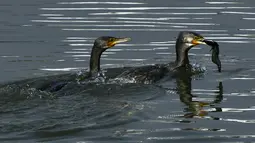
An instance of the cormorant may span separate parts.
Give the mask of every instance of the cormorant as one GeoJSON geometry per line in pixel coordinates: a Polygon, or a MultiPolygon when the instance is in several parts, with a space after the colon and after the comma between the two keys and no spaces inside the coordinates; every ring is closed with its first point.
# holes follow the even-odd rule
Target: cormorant
{"type": "Polygon", "coordinates": [[[118,38],[107,36],[103,36],[96,39],[92,48],[90,59],[89,73],[87,75],[83,73],[82,75],[82,79],[79,80],[83,80],[85,77],[85,79],[89,77],[102,76],[102,74],[100,68],[100,58],[102,54],[105,50],[110,48],[116,45],[117,44],[129,41],[132,39],[130,38],[118,38]]]}
{"type": "MultiPolygon", "coordinates": [[[[115,78],[121,80],[126,79],[132,82],[139,83],[152,83],[157,81],[168,75],[169,72],[178,71],[179,68],[185,68],[191,70],[191,66],[189,62],[188,53],[191,48],[197,45],[202,44],[207,44],[207,42],[209,46],[214,46],[214,42],[210,42],[210,40],[207,40],[201,36],[201,35],[194,32],[187,32],[183,31],[185,32],[180,32],[176,41],[175,50],[176,48],[176,58],[175,62],[165,64],[147,65],[149,66],[136,67],[125,71],[115,78]]],[[[214,52],[214,51],[218,49],[214,48],[211,50],[213,50],[213,54],[219,54],[219,52],[214,52]]],[[[213,61],[218,62],[221,61],[218,59],[213,61]]],[[[214,57],[218,58],[218,55],[214,57]]],[[[219,66],[217,62],[216,64],[219,66]]]]}
{"type": "MultiPolygon", "coordinates": [[[[93,80],[94,78],[103,77],[104,79],[104,75],[101,71],[100,66],[100,59],[103,52],[110,48],[111,48],[117,44],[126,42],[131,40],[131,38],[119,38],[108,36],[103,36],[101,37],[100,37],[95,40],[91,51],[90,60],[89,72],[84,72],[77,76],[77,77],[70,79],[72,80],[76,79],[79,83],[80,81],[93,80]]],[[[64,86],[67,84],[66,79],[64,82],[60,82],[58,81],[52,86],[51,87],[50,91],[54,91],[59,90],[64,86]]]]}
{"type": "MultiPolygon", "coordinates": [[[[99,76],[102,76],[102,73],[100,71],[100,58],[103,52],[108,49],[120,43],[126,42],[131,40],[131,38],[118,38],[107,36],[103,36],[96,39],[92,48],[91,53],[90,61],[89,72],[81,72],[83,73],[79,75],[75,74],[69,74],[71,73],[50,76],[27,79],[12,83],[6,83],[9,84],[18,85],[19,87],[23,87],[34,88],[38,90],[45,91],[55,92],[61,89],[67,84],[71,82],[76,82],[77,80],[82,81],[93,79],[99,76]]],[[[3,86],[6,85],[5,83],[3,86]]]]}

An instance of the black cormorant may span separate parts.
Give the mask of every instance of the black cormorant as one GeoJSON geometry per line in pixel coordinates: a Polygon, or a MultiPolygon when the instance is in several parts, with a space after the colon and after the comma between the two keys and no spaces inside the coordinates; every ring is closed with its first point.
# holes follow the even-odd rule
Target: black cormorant
{"type": "Polygon", "coordinates": [[[100,58],[102,54],[105,50],[110,48],[116,45],[116,44],[126,42],[131,40],[131,38],[118,38],[107,36],[103,36],[96,39],[92,48],[90,60],[89,72],[88,76],[98,76],[96,75],[101,74],[100,67],[100,58]]]}
{"type": "MultiPolygon", "coordinates": [[[[90,60],[89,72],[83,72],[75,78],[72,78],[73,80],[76,79],[78,82],[86,80],[90,80],[99,77],[103,77],[104,76],[100,68],[100,59],[103,52],[108,49],[111,48],[117,44],[129,41],[132,39],[130,38],[119,38],[108,36],[104,36],[100,37],[95,40],[91,51],[90,60]]],[[[54,89],[52,90],[58,90],[62,88],[67,82],[65,81],[62,83],[58,81],[54,86],[52,86],[50,87],[54,89]]]]}
{"type": "MultiPolygon", "coordinates": [[[[120,75],[116,78],[121,80],[125,79],[132,82],[139,83],[152,83],[157,81],[170,74],[167,73],[178,70],[178,68],[186,68],[190,70],[191,66],[189,62],[188,53],[191,48],[197,45],[201,44],[205,44],[209,43],[210,45],[208,46],[214,46],[213,42],[210,42],[201,36],[201,35],[194,32],[180,32],[176,41],[175,50],[176,48],[176,58],[175,62],[164,64],[149,65],[147,66],[137,67],[127,70],[120,74],[120,75]]],[[[214,47],[213,51],[218,49],[216,49],[214,47]]],[[[219,54],[215,52],[214,52],[214,54],[219,54]]],[[[220,60],[215,60],[216,62],[220,60]]],[[[218,58],[218,56],[215,57],[218,58]]]]}
{"type": "MultiPolygon", "coordinates": [[[[23,87],[34,88],[43,91],[48,91],[53,92],[57,91],[61,89],[67,84],[71,82],[76,82],[77,80],[81,81],[92,80],[98,76],[101,76],[100,67],[100,58],[103,52],[108,49],[120,43],[126,42],[132,40],[129,38],[118,38],[107,36],[103,36],[96,39],[92,48],[90,60],[89,72],[81,72],[83,73],[79,75],[75,74],[69,74],[71,73],[50,76],[27,79],[11,83],[7,83],[7,84],[12,85],[18,85],[19,87],[23,87]]],[[[3,86],[6,85],[5,83],[3,86]]]]}

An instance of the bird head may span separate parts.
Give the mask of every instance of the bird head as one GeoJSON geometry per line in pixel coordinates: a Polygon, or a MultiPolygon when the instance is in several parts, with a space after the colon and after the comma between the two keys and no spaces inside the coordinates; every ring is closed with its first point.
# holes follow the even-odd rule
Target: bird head
{"type": "Polygon", "coordinates": [[[126,42],[131,40],[131,38],[119,38],[108,36],[104,36],[97,38],[94,43],[95,46],[99,48],[106,49],[110,48],[116,45],[117,44],[126,42]]]}
{"type": "Polygon", "coordinates": [[[197,45],[203,44],[207,44],[204,42],[205,38],[199,34],[198,34],[194,32],[180,32],[180,33],[177,40],[178,43],[186,45],[185,47],[189,48],[193,47],[197,45]]]}

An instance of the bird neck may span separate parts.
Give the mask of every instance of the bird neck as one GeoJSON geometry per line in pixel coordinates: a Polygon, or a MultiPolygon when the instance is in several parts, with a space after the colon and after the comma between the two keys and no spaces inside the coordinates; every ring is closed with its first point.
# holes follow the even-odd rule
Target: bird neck
{"type": "Polygon", "coordinates": [[[93,74],[97,74],[100,70],[100,60],[102,53],[107,49],[103,49],[94,45],[91,52],[90,63],[90,74],[95,75],[93,74]]]}
{"type": "Polygon", "coordinates": [[[191,46],[184,44],[186,43],[181,43],[177,41],[176,46],[176,62],[175,60],[176,67],[179,67],[189,65],[188,52],[191,47],[191,46]]]}

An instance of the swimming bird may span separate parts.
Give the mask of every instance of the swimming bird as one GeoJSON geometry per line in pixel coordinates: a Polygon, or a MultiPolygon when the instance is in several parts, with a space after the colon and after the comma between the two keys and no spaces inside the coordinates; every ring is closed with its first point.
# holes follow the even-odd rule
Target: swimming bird
{"type": "MultiPolygon", "coordinates": [[[[101,72],[100,63],[100,59],[103,52],[110,48],[114,47],[117,44],[127,42],[131,40],[131,38],[119,38],[108,36],[104,36],[97,38],[94,42],[90,56],[90,61],[89,72],[83,72],[76,77],[77,78],[72,77],[71,80],[75,78],[78,82],[82,81],[93,80],[96,78],[100,77],[105,78],[103,73],[101,72]]],[[[58,81],[52,86],[51,87],[51,91],[59,90],[60,89],[67,84],[66,79],[64,82],[60,82],[58,81]]]]}
{"type": "MultiPolygon", "coordinates": [[[[124,80],[123,79],[133,82],[138,83],[147,83],[147,84],[155,82],[161,79],[167,75],[171,72],[176,71],[180,68],[185,68],[190,70],[191,66],[189,62],[188,53],[191,48],[198,45],[203,44],[207,44],[208,39],[207,41],[203,36],[199,34],[194,32],[184,31],[185,32],[180,32],[177,38],[175,46],[176,54],[176,61],[165,64],[161,64],[149,65],[140,67],[136,67],[125,71],[119,75],[118,75],[116,79],[124,80]]],[[[213,42],[208,42],[209,43],[211,44],[213,42]]]]}
{"type": "Polygon", "coordinates": [[[57,91],[61,89],[69,83],[72,82],[76,82],[77,80],[82,81],[92,80],[97,77],[102,75],[100,67],[100,60],[102,53],[108,49],[113,47],[117,44],[129,41],[132,39],[130,38],[119,38],[108,36],[104,36],[97,38],[94,42],[91,52],[90,58],[90,62],[89,71],[87,72],[82,72],[79,76],[75,73],[69,74],[71,73],[50,76],[27,79],[19,81],[12,83],[6,83],[9,84],[15,84],[19,86],[19,87],[23,87],[34,88],[43,91],[48,91],[53,92],[57,91]]]}
{"type": "Polygon", "coordinates": [[[95,76],[102,75],[100,68],[100,59],[103,52],[108,49],[111,48],[117,44],[129,41],[132,39],[130,38],[118,38],[107,36],[103,36],[96,39],[92,48],[91,54],[90,56],[90,60],[89,73],[85,75],[83,74],[83,78],[93,77],[95,76]]]}

